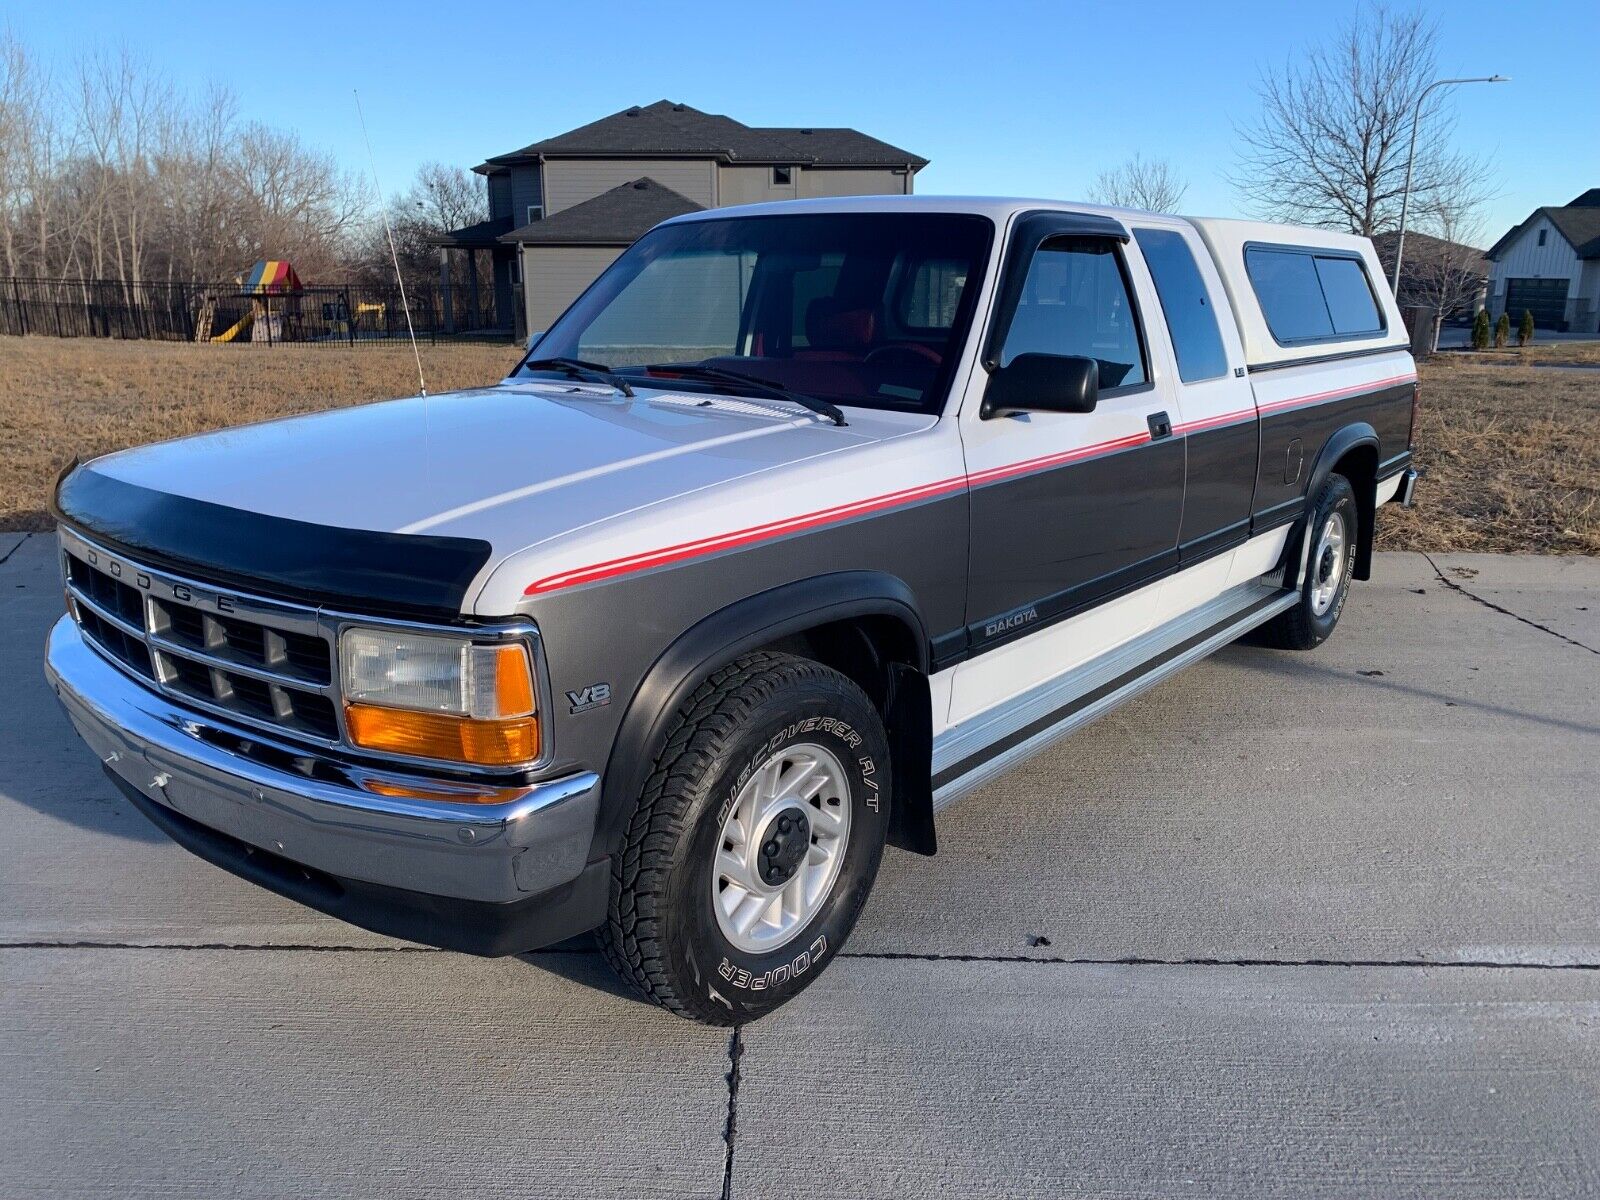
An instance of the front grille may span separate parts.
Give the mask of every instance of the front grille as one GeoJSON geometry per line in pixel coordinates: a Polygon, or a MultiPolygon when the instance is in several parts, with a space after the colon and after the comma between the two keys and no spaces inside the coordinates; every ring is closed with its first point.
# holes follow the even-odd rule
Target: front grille
{"type": "Polygon", "coordinates": [[[151,569],[108,553],[63,529],[61,536],[65,579],[74,617],[85,637],[103,653],[158,690],[200,708],[227,715],[243,723],[332,744],[341,736],[334,667],[333,636],[314,609],[225,593],[151,569]]]}

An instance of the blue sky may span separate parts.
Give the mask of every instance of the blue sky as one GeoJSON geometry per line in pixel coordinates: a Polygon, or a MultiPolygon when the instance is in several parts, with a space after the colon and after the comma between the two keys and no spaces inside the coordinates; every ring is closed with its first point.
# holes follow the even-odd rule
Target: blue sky
{"type": "MultiPolygon", "coordinates": [[[[236,90],[244,115],[294,130],[354,168],[367,163],[350,92],[360,88],[384,186],[398,191],[425,160],[469,165],[632,104],[668,98],[759,125],[852,125],[933,160],[917,179],[918,192],[1082,197],[1098,171],[1135,153],[1170,159],[1189,186],[1184,211],[1238,216],[1239,204],[1225,177],[1235,145],[1234,128],[1257,111],[1251,86],[1263,66],[1282,63],[1352,14],[1353,0],[1196,3],[840,3],[830,0],[662,5],[585,3],[275,3],[242,5],[79,0],[21,4],[0,0],[0,19],[58,65],[86,46],[125,44],[182,88],[222,81],[236,90]]],[[[1456,0],[1441,6],[1441,72],[1452,75],[1507,74],[1513,83],[1460,88],[1452,100],[1462,144],[1492,160],[1498,197],[1486,211],[1489,240],[1540,204],[1560,204],[1600,182],[1599,1],[1513,4],[1456,0]]]]}

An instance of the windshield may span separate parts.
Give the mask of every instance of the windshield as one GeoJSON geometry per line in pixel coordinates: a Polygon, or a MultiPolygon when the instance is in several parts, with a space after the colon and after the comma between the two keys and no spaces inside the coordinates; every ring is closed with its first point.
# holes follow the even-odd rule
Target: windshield
{"type": "Polygon", "coordinates": [[[607,367],[636,383],[657,376],[665,386],[738,392],[746,385],[713,374],[726,370],[834,404],[938,413],[967,331],[992,237],[992,221],[975,215],[920,213],[813,214],[698,220],[656,228],[623,254],[538,342],[516,374],[560,373],[548,363],[562,359],[607,367]],[[672,374],[673,365],[701,368],[701,376],[672,374]]]}

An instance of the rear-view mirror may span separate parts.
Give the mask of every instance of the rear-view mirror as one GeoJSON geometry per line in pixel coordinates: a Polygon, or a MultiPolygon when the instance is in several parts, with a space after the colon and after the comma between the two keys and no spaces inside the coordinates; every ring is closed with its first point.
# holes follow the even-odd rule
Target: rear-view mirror
{"type": "Polygon", "coordinates": [[[1025,353],[991,373],[980,414],[985,419],[1018,412],[1035,411],[1085,413],[1094,410],[1098,399],[1099,369],[1097,361],[1089,357],[1025,353]]]}

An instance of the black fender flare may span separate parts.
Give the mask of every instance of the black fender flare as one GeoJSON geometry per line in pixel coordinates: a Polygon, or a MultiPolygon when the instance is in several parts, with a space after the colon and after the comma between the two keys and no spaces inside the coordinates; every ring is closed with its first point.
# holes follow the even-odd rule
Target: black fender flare
{"type": "MultiPolygon", "coordinates": [[[[914,674],[925,680],[929,667],[929,642],[925,624],[910,587],[897,577],[876,571],[845,571],[798,580],[740,600],[705,617],[677,637],[652,664],[631,697],[607,759],[595,849],[614,853],[651,771],[656,748],[665,737],[673,717],[687,699],[718,667],[749,651],[824,624],[860,617],[879,616],[899,621],[909,629],[917,658],[914,674]]],[[[911,839],[919,843],[932,841],[931,760],[918,772],[914,764],[904,764],[911,808],[917,809],[915,781],[920,776],[926,797],[926,833],[911,839]]],[[[918,694],[902,676],[892,693],[903,704],[918,694]]],[[[912,737],[911,746],[931,746],[931,712],[927,713],[928,731],[912,737]]],[[[895,792],[898,801],[906,791],[897,768],[895,792]]],[[[901,744],[891,729],[892,746],[901,744]]]]}
{"type": "MultiPolygon", "coordinates": [[[[1308,501],[1324,484],[1338,462],[1354,449],[1370,445],[1376,462],[1380,451],[1380,440],[1373,426],[1366,422],[1354,422],[1339,429],[1325,441],[1309,475],[1306,496],[1308,501]]],[[[1364,496],[1359,485],[1356,489],[1357,506],[1361,517],[1361,527],[1358,532],[1354,577],[1363,580],[1370,577],[1372,546],[1375,534],[1375,519],[1374,492],[1370,487],[1364,496]]],[[[1310,532],[1303,530],[1303,536],[1310,532]]]]}

